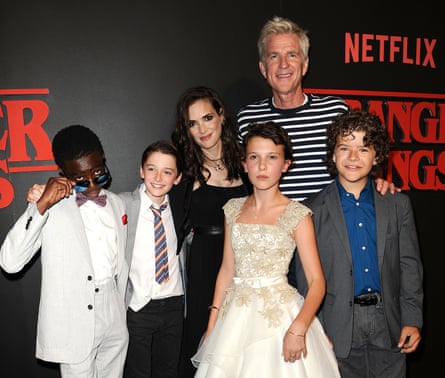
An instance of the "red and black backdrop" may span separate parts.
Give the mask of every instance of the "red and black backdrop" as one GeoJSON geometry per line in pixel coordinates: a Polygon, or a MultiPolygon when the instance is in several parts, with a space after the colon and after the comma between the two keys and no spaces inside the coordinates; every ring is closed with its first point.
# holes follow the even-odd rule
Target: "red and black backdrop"
{"type": "MultiPolygon", "coordinates": [[[[51,155],[50,141],[56,132],[69,124],[80,123],[92,128],[102,140],[113,176],[112,191],[132,190],[139,181],[138,170],[140,155],[146,145],[160,138],[169,138],[173,127],[176,100],[187,87],[207,84],[222,95],[233,116],[242,105],[271,94],[258,69],[256,43],[261,25],[274,15],[289,17],[308,30],[311,39],[310,68],[305,83],[307,90],[316,93],[329,93],[341,95],[353,106],[376,111],[387,124],[394,147],[388,176],[412,198],[425,268],[425,323],[421,347],[408,360],[408,377],[416,377],[444,366],[439,342],[444,335],[441,319],[444,253],[445,168],[445,32],[440,11],[432,0],[420,3],[377,1],[302,2],[288,0],[164,1],[132,0],[126,1],[0,0],[0,240],[26,207],[26,192],[31,184],[45,182],[49,176],[58,174],[51,155]]],[[[35,359],[34,353],[40,282],[40,257],[36,257],[23,272],[13,275],[0,272],[1,362],[0,375],[7,377],[58,377],[56,366],[35,359]]]]}

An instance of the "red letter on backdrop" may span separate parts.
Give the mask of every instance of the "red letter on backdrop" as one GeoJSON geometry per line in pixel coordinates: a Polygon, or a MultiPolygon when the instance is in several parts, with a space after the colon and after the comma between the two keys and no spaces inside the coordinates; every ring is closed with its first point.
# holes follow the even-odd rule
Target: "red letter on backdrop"
{"type": "Polygon", "coordinates": [[[351,63],[350,56],[352,56],[352,61],[354,62],[358,62],[359,60],[359,37],[358,33],[354,33],[354,41],[353,41],[350,33],[345,33],[345,63],[351,63]]]}
{"type": "Polygon", "coordinates": [[[12,162],[27,161],[31,160],[26,148],[27,137],[34,146],[36,154],[34,160],[52,160],[53,158],[51,146],[51,142],[42,126],[47,119],[49,112],[48,106],[45,102],[38,100],[23,100],[19,101],[2,101],[6,108],[9,126],[10,156],[8,160],[12,162]],[[25,124],[25,114],[30,120],[25,124]]]}

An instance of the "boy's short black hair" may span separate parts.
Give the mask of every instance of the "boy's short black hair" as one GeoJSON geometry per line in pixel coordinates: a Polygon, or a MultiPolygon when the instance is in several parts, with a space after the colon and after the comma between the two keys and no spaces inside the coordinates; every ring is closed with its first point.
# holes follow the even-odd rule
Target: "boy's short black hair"
{"type": "Polygon", "coordinates": [[[81,125],[71,125],[64,128],[57,132],[53,139],[52,146],[52,150],[56,164],[64,171],[66,161],[78,159],[97,151],[104,156],[104,151],[100,140],[96,134],[93,131],[86,127],[81,125]]]}
{"type": "Polygon", "coordinates": [[[141,160],[141,167],[143,167],[146,161],[153,152],[159,152],[163,154],[170,155],[174,157],[176,161],[176,166],[178,173],[178,175],[182,173],[183,169],[183,163],[179,153],[175,146],[170,142],[166,140],[161,140],[154,142],[147,146],[142,155],[141,160]]]}

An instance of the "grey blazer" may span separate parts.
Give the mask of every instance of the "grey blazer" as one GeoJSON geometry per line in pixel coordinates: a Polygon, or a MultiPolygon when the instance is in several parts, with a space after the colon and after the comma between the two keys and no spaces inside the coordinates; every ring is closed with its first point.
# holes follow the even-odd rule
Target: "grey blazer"
{"type": "MultiPolygon", "coordinates": [[[[392,345],[387,347],[397,348],[402,326],[415,326],[421,329],[423,324],[423,313],[422,309],[423,297],[423,270],[411,202],[406,194],[401,193],[380,195],[373,186],[377,225],[377,244],[378,262],[382,293],[383,308],[392,345]]],[[[337,184],[333,182],[320,192],[304,202],[312,211],[320,257],[326,279],[327,291],[318,315],[326,332],[333,342],[336,356],[343,359],[348,356],[352,343],[354,287],[352,257],[337,184]]],[[[305,295],[307,289],[307,284],[299,257],[295,254],[295,269],[297,289],[305,295]]]]}
{"type": "MultiPolygon", "coordinates": [[[[40,249],[42,273],[40,301],[37,328],[36,357],[48,361],[70,363],[76,363],[85,359],[92,349],[94,338],[95,283],[93,267],[86,235],[80,211],[73,195],[55,204],[42,215],[38,211],[35,203],[30,203],[27,208],[8,233],[1,247],[0,254],[0,266],[9,273],[19,272],[40,249]]],[[[114,214],[117,243],[117,284],[122,297],[122,309],[118,309],[125,315],[124,292],[128,277],[128,267],[124,257],[127,229],[124,202],[115,194],[105,190],[107,201],[114,214]]]]}
{"type": "MultiPolygon", "coordinates": [[[[180,186],[179,190],[175,185],[169,193],[169,201],[173,217],[178,242],[177,247],[177,254],[181,271],[181,276],[183,280],[183,284],[185,289],[184,259],[182,251],[183,242],[188,231],[187,226],[188,204],[186,194],[185,187],[180,186]]],[[[128,237],[125,255],[129,267],[131,267],[136,231],[141,203],[140,194],[140,186],[145,184],[141,184],[132,192],[125,192],[118,194],[125,202],[128,214],[128,237]]],[[[128,307],[133,292],[133,288],[129,279],[125,299],[126,306],[128,307]]]]}

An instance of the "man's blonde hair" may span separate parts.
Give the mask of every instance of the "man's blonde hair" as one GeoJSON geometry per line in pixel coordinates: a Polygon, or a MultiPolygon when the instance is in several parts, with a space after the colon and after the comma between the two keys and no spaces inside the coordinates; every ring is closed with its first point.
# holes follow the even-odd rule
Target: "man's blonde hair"
{"type": "Polygon", "coordinates": [[[308,57],[310,44],[309,38],[307,32],[298,25],[289,19],[281,17],[275,16],[271,20],[267,21],[261,30],[259,38],[257,43],[259,58],[265,64],[266,54],[266,47],[267,39],[272,35],[286,33],[295,34],[299,39],[301,48],[305,61],[308,57]]]}

